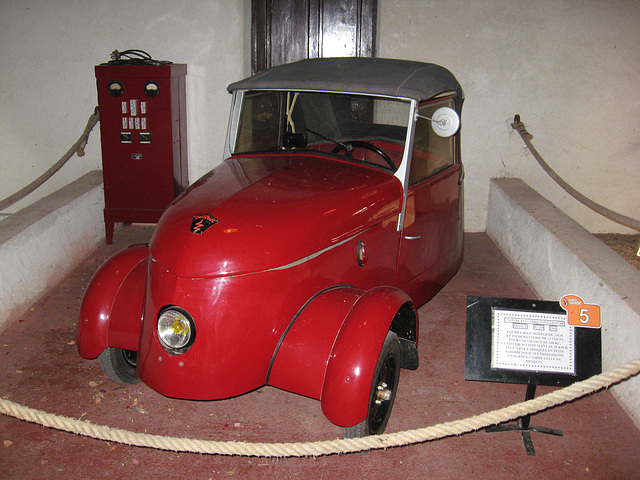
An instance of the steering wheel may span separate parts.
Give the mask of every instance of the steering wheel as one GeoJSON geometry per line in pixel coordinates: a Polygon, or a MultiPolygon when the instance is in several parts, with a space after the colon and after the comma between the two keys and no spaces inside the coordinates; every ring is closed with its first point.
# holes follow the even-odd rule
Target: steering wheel
{"type": "Polygon", "coordinates": [[[387,154],[383,150],[376,146],[367,142],[359,141],[349,141],[336,145],[330,153],[335,154],[342,150],[346,150],[347,156],[351,157],[351,149],[347,148],[348,146],[355,147],[363,148],[371,151],[379,155],[388,164],[392,171],[396,171],[396,166],[387,154]]]}

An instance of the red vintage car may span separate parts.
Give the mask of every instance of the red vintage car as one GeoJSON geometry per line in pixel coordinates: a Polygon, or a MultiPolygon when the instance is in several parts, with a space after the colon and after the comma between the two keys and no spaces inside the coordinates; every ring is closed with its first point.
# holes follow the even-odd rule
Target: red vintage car
{"type": "Polygon", "coordinates": [[[269,385],[320,400],[323,413],[349,437],[379,434],[386,428],[402,368],[417,369],[418,307],[433,297],[457,273],[463,254],[463,168],[460,160],[459,117],[464,97],[458,81],[447,69],[433,64],[390,59],[329,58],[314,59],[278,66],[228,86],[233,98],[225,151],[226,160],[197,181],[169,206],[159,221],[149,245],[134,245],[116,254],[97,270],[84,296],[79,320],[78,347],[82,358],[98,358],[108,377],[123,384],[141,381],[164,396],[212,401],[236,396],[269,385]]]}

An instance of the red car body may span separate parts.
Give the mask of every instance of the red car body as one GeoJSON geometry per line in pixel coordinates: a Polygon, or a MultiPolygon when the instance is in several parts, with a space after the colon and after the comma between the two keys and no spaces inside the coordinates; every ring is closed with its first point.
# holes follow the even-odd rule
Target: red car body
{"type": "Polygon", "coordinates": [[[442,144],[451,158],[430,172],[415,173],[419,152],[413,148],[421,105],[450,105],[456,113],[462,108],[462,90],[451,73],[435,65],[393,60],[353,59],[314,59],[278,67],[230,86],[234,96],[226,160],[187,189],[162,215],[149,245],[132,246],[113,256],[97,271],[83,298],[78,333],[78,350],[84,358],[99,357],[108,375],[118,381],[133,382],[136,375],[153,389],[166,396],[202,400],[226,399],[268,385],[321,400],[323,413],[332,422],[347,429],[365,423],[365,428],[350,435],[381,433],[386,425],[397,383],[397,368],[418,368],[416,307],[431,299],[455,274],[462,260],[463,235],[462,166],[459,153],[459,132],[442,144]],[[347,112],[361,114],[363,106],[353,103],[366,97],[370,110],[380,94],[385,106],[360,116],[378,128],[373,118],[388,115],[391,88],[401,101],[397,109],[408,112],[406,128],[384,125],[384,136],[369,132],[337,140],[307,127],[314,121],[309,112],[330,104],[346,105],[347,112]],[[258,149],[278,124],[277,140],[292,136],[294,146],[258,149]],[[307,106],[306,131],[301,135],[299,107],[307,106]],[[187,342],[173,347],[163,343],[164,334],[187,342]],[[283,113],[280,121],[262,111],[272,107],[283,113]],[[417,83],[416,93],[402,88],[413,80],[417,83]],[[382,150],[390,160],[381,161],[375,149],[382,150]],[[250,145],[256,151],[245,151],[237,145],[250,145]],[[371,86],[373,73],[379,77],[378,85],[371,86]],[[356,73],[370,80],[358,84],[356,73]],[[261,100],[274,97],[279,106],[261,100]],[[380,351],[388,351],[385,362],[380,351]]]}

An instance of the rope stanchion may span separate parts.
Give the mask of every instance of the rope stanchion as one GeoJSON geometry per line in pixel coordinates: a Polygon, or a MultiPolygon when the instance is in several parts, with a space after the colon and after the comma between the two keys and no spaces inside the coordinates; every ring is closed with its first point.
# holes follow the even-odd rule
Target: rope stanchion
{"type": "Polygon", "coordinates": [[[640,374],[640,358],[613,370],[524,402],[468,418],[413,430],[360,438],[297,443],[260,443],[202,440],[163,436],[132,432],[94,424],[37,410],[0,398],[0,413],[25,421],[101,440],[135,446],[178,452],[223,455],[263,457],[314,457],[404,446],[472,432],[494,425],[514,420],[526,415],[531,415],[591,394],[640,374]]]}

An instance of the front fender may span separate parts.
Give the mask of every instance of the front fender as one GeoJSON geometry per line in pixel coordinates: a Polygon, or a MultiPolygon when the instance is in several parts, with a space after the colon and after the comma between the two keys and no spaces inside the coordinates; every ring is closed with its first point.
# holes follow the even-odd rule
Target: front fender
{"type": "Polygon", "coordinates": [[[323,411],[329,420],[340,426],[352,426],[364,419],[367,413],[370,390],[375,368],[382,345],[389,329],[394,329],[401,339],[415,348],[417,332],[417,317],[410,299],[403,291],[390,287],[379,287],[366,291],[347,286],[336,286],[318,293],[303,306],[292,322],[278,348],[271,366],[266,383],[275,387],[320,400],[323,411]]]}
{"type": "Polygon", "coordinates": [[[95,273],[86,290],[82,301],[78,325],[77,338],[78,351],[83,358],[95,358],[108,346],[132,350],[137,350],[140,320],[142,313],[143,300],[149,252],[147,245],[134,245],[119,252],[106,261],[95,273]]]}
{"type": "Polygon", "coordinates": [[[336,339],[345,320],[353,306],[366,291],[347,286],[337,286],[319,292],[304,305],[292,321],[277,351],[268,374],[267,384],[292,392],[320,400],[328,361],[336,339]]]}
{"type": "Polygon", "coordinates": [[[376,365],[386,335],[396,315],[405,304],[411,304],[411,300],[406,293],[394,287],[376,287],[363,294],[352,307],[340,330],[332,349],[328,362],[321,397],[322,411],[329,421],[339,426],[348,427],[355,425],[365,419],[368,412],[370,392],[376,365]]]}

